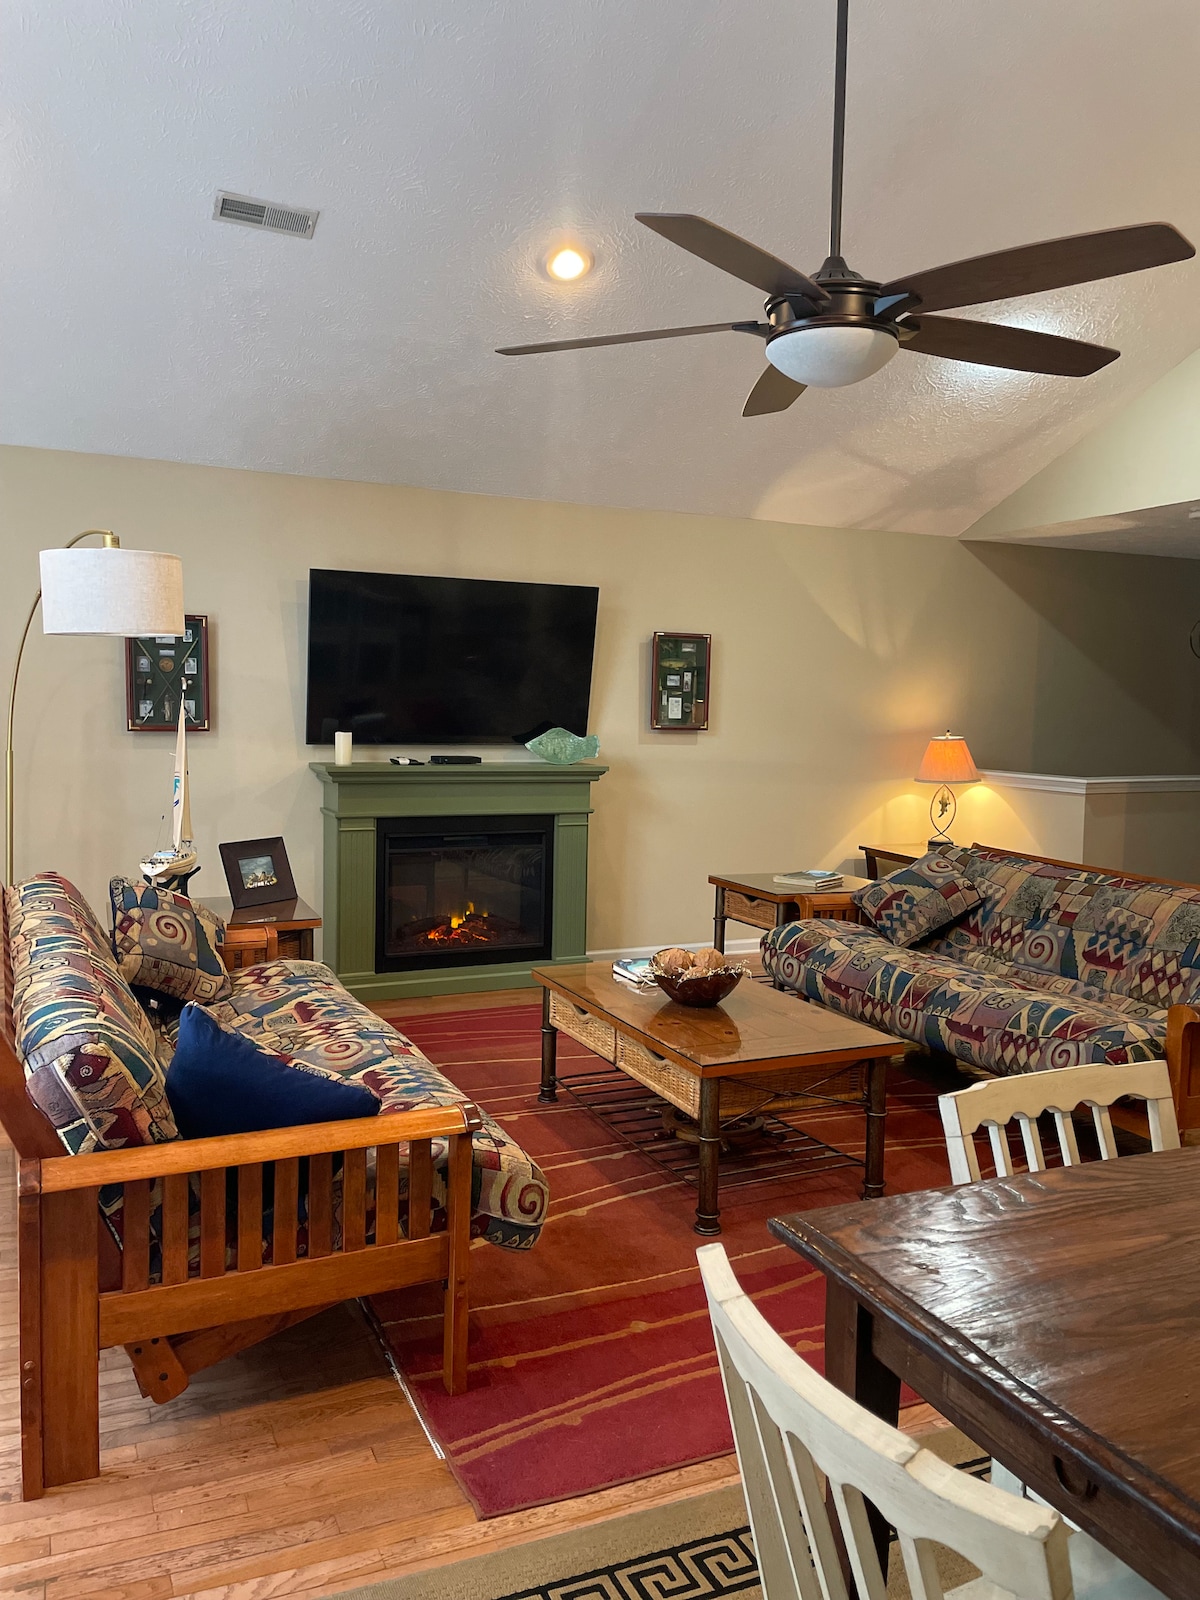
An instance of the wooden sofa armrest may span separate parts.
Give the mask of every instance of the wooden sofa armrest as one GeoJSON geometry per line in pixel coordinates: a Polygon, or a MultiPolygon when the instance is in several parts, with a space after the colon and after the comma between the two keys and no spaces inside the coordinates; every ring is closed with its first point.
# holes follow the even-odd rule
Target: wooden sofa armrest
{"type": "Polygon", "coordinates": [[[475,1106],[463,1103],[368,1118],[91,1154],[23,1158],[20,1165],[19,1227],[23,1493],[27,1496],[99,1472],[98,1350],[125,1345],[143,1393],[161,1403],[182,1392],[190,1374],[329,1304],[423,1283],[444,1284],[443,1380],[449,1393],[461,1393],[467,1381],[467,1287],[472,1199],[472,1134],[483,1122],[475,1106]],[[112,1283],[101,1272],[97,1205],[101,1189],[121,1190],[119,1215],[105,1202],[122,1243],[112,1283]],[[446,1167],[435,1193],[433,1140],[447,1141],[446,1167]]]}
{"type": "Polygon", "coordinates": [[[1200,1144],[1200,1009],[1185,1005],[1174,1005],[1167,1010],[1166,1055],[1181,1141],[1185,1145],[1200,1144]]]}
{"type": "Polygon", "coordinates": [[[40,1255],[65,1253],[97,1294],[100,1347],[172,1336],[431,1280],[448,1279],[455,1306],[453,1362],[447,1357],[446,1381],[455,1393],[465,1380],[465,1295],[472,1185],[471,1135],[483,1120],[474,1105],[461,1103],[359,1119],[92,1154],[21,1161],[21,1204],[39,1208],[40,1255]],[[120,1283],[109,1290],[97,1283],[94,1222],[99,1189],[122,1185],[120,1283]],[[449,1146],[444,1199],[435,1201],[432,1140],[445,1137],[449,1146]],[[445,1204],[445,1230],[435,1233],[435,1214],[445,1204]],[[273,1175],[268,1192],[263,1167],[269,1163],[273,1175]]]}
{"type": "Polygon", "coordinates": [[[164,1143],[124,1150],[21,1161],[20,1192],[59,1193],[135,1181],[222,1169],[470,1133],[483,1126],[479,1111],[468,1102],[449,1106],[381,1114],[375,1117],[297,1126],[261,1132],[164,1143]]]}

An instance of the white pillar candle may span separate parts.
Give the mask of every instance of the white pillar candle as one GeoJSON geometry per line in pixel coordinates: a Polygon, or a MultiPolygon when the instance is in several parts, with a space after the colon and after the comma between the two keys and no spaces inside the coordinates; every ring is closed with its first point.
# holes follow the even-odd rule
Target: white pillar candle
{"type": "Polygon", "coordinates": [[[353,763],[353,736],[351,731],[336,731],[335,736],[335,765],[347,766],[353,763]]]}

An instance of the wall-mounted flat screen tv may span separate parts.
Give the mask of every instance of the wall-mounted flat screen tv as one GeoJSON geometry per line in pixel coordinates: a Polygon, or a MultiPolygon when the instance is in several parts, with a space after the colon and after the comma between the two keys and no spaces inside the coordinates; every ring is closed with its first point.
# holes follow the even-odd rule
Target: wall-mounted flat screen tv
{"type": "Polygon", "coordinates": [[[596,587],[312,569],[310,573],[306,737],[309,744],[332,744],[335,731],[351,731],[356,742],[372,744],[526,740],[555,725],[583,735],[587,727],[598,596],[596,587]]]}

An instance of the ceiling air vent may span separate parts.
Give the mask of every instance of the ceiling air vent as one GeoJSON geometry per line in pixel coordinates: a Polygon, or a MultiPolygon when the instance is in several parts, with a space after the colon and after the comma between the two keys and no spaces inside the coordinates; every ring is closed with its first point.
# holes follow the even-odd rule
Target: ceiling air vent
{"type": "Polygon", "coordinates": [[[304,238],[312,237],[320,211],[287,206],[218,190],[213,213],[214,219],[250,227],[285,233],[304,238]]]}

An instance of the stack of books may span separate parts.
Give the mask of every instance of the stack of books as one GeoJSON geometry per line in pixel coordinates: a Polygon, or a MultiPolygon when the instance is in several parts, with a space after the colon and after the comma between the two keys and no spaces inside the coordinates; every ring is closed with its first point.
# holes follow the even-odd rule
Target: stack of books
{"type": "Polygon", "coordinates": [[[655,980],[650,971],[650,958],[624,958],[613,963],[612,970],[614,978],[630,987],[637,989],[655,986],[655,980]]]}
{"type": "Polygon", "coordinates": [[[795,871],[774,875],[775,882],[812,892],[836,890],[842,886],[843,880],[841,873],[819,869],[801,869],[795,871]]]}

